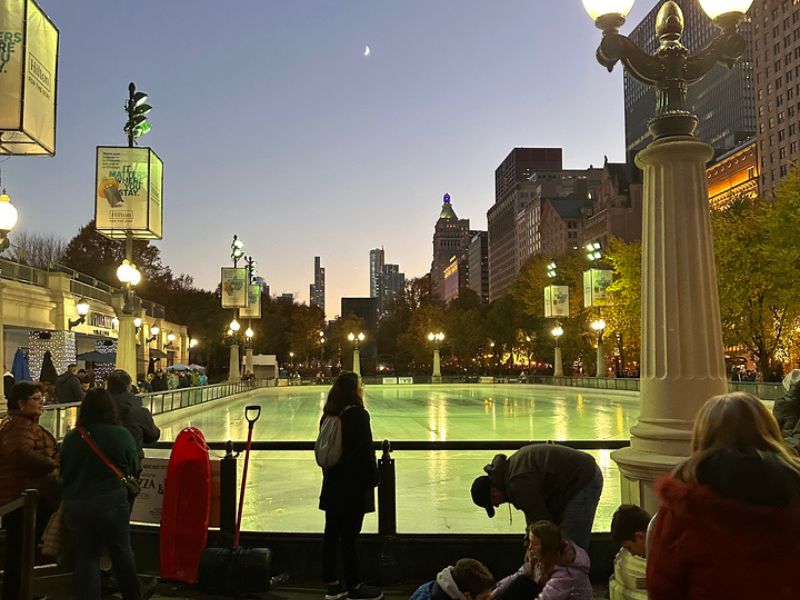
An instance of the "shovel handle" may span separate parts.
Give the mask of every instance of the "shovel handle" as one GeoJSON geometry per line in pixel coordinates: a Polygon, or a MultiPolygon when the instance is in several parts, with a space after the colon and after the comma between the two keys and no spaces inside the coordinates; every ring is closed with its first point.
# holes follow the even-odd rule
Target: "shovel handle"
{"type": "Polygon", "coordinates": [[[245,408],[245,418],[248,422],[249,428],[253,427],[260,417],[261,411],[261,405],[250,405],[245,408]]]}

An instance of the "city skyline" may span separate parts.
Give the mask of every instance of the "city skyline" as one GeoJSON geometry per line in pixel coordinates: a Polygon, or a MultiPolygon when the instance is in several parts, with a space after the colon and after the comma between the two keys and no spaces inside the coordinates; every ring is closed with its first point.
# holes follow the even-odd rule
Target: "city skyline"
{"type": "MultiPolygon", "coordinates": [[[[461,214],[481,230],[494,195],[493,170],[513,146],[563,146],[566,167],[582,168],[625,157],[621,72],[608,76],[595,63],[596,30],[578,1],[541,6],[526,0],[509,1],[499,8],[476,1],[444,1],[434,6],[414,0],[396,6],[357,1],[311,5],[247,2],[234,14],[221,13],[211,1],[139,2],[136,14],[158,14],[159,19],[146,19],[147,42],[142,42],[141,27],[117,27],[129,15],[119,6],[88,0],[76,8],[50,0],[39,2],[60,29],[57,152],[55,159],[14,158],[1,162],[3,182],[20,213],[19,231],[52,233],[69,240],[92,216],[95,145],[124,143],[122,106],[130,80],[150,95],[152,131],[140,141],[164,159],[164,241],[157,242],[166,265],[193,276],[198,287],[215,288],[220,266],[228,263],[229,238],[238,233],[274,292],[290,291],[307,303],[308,262],[318,255],[326,261],[328,302],[335,307],[342,296],[368,296],[368,266],[362,257],[373,247],[389,246],[409,277],[424,275],[430,264],[430,239],[444,192],[451,194],[461,214]],[[300,233],[307,237],[302,252],[288,252],[300,233]],[[325,194],[318,193],[315,181],[324,182],[325,194]],[[368,42],[371,56],[361,53],[368,42]]],[[[650,7],[641,1],[624,29],[629,30],[650,7]]]]}

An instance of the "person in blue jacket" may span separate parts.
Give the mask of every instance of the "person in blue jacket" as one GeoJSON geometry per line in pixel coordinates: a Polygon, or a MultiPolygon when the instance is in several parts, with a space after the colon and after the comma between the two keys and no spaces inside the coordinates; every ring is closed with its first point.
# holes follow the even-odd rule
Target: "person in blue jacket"
{"type": "Polygon", "coordinates": [[[453,566],[448,566],[439,573],[435,580],[422,584],[413,594],[409,600],[489,600],[495,585],[495,578],[488,569],[479,561],[469,558],[462,558],[453,566]]]}

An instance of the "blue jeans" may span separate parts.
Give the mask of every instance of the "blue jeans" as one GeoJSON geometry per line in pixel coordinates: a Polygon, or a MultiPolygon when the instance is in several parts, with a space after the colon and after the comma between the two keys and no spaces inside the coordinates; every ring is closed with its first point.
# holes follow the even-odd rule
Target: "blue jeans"
{"type": "Polygon", "coordinates": [[[100,568],[99,561],[103,549],[107,548],[112,561],[114,572],[124,600],[140,600],[140,591],[134,556],[130,541],[129,510],[127,491],[122,487],[110,493],[78,500],[74,499],[63,501],[64,523],[70,534],[74,553],[74,592],[77,600],[98,600],[101,595],[100,568]]]}
{"type": "Polygon", "coordinates": [[[591,482],[576,494],[567,504],[564,510],[561,526],[562,535],[588,552],[592,527],[603,486],[603,478],[599,467],[595,465],[595,473],[591,482]]]}

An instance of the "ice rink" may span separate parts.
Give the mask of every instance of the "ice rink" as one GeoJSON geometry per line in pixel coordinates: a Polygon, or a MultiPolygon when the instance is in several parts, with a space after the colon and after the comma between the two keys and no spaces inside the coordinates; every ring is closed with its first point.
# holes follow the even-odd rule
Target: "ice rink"
{"type": "MultiPolygon", "coordinates": [[[[441,385],[389,386],[366,386],[365,404],[371,415],[374,440],[561,440],[626,439],[639,414],[638,398],[636,394],[522,385],[441,385]]],[[[471,503],[469,485],[496,453],[491,451],[399,451],[392,453],[396,461],[398,530],[402,533],[514,533],[524,531],[525,516],[502,505],[494,519],[487,518],[484,511],[471,503]]],[[[208,440],[246,440],[247,425],[242,414],[247,404],[261,404],[263,413],[253,435],[256,440],[314,440],[328,387],[289,387],[265,389],[256,398],[215,401],[202,411],[168,413],[155,418],[162,430],[162,440],[173,440],[181,428],[190,425],[201,428],[208,440]]],[[[321,532],[324,514],[316,508],[322,475],[311,452],[253,452],[242,528],[247,530],[321,532]]],[[[603,471],[605,482],[594,530],[607,532],[613,511],[619,503],[619,475],[609,451],[591,451],[603,471]]],[[[378,531],[374,513],[365,519],[365,532],[378,531]]]]}

